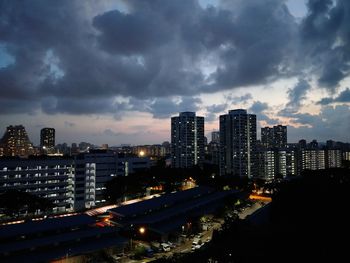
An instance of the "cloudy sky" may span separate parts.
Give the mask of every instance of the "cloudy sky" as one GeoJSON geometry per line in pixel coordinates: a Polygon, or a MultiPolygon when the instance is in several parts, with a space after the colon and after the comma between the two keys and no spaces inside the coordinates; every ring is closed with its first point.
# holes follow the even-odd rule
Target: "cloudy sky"
{"type": "Polygon", "coordinates": [[[138,144],[159,143],[170,139],[170,117],[181,111],[196,111],[198,115],[205,116],[206,135],[218,128],[218,116],[231,109],[244,108],[257,115],[259,126],[281,124],[288,125],[289,142],[295,142],[302,138],[323,141],[329,139],[350,141],[350,1],[346,0],[181,0],[85,0],[40,0],[24,1],[0,0],[0,134],[9,125],[24,124],[34,144],[39,142],[39,130],[44,127],[55,127],[57,143],[88,141],[99,145],[105,143],[116,145],[123,143],[138,144]]]}

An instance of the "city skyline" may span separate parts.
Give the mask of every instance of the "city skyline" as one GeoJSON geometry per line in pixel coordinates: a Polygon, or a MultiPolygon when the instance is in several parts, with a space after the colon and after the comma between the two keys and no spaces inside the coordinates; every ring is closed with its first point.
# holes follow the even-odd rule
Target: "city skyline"
{"type": "MultiPolygon", "coordinates": [[[[68,146],[72,144],[86,143],[91,144],[95,146],[102,146],[107,145],[111,147],[127,145],[133,146],[152,145],[157,145],[166,142],[170,143],[171,139],[171,133],[169,130],[169,139],[164,141],[159,140],[154,142],[136,143],[131,143],[123,142],[116,144],[111,144],[105,143],[97,144],[93,142],[89,141],[79,140],[80,139],[70,142],[64,141],[60,141],[54,144],[55,145],[67,144],[68,146]]],[[[262,144],[266,143],[266,134],[262,135],[262,131],[267,129],[273,131],[275,128],[284,127],[285,129],[290,126],[284,126],[277,123],[276,125],[259,126],[262,129],[256,129],[257,138],[262,144]]],[[[298,138],[294,141],[290,141],[288,134],[288,139],[287,144],[294,144],[300,142],[300,140],[304,140],[308,142],[317,141],[324,144],[328,141],[332,141],[339,142],[349,143],[349,141],[343,141],[332,138],[325,138],[323,141],[318,138],[314,137],[311,139],[307,140],[304,138],[298,138]]],[[[41,147],[41,140],[42,136],[41,134],[43,130],[48,129],[53,130],[54,136],[52,141],[56,141],[55,128],[50,128],[46,127],[39,130],[35,136],[39,136],[38,141],[34,140],[28,135],[29,140],[34,146],[41,147]]],[[[209,144],[213,140],[213,133],[220,134],[219,128],[218,130],[207,131],[204,136],[209,144]]],[[[21,124],[17,125],[11,125],[5,127],[3,134],[1,138],[6,135],[6,130],[10,127],[22,127],[27,128],[21,124]]],[[[232,109],[229,111],[234,111],[241,110],[246,111],[246,109],[232,109]]],[[[180,112],[177,114],[181,114],[185,112],[180,112]]],[[[172,116],[171,119],[177,116],[172,116]]],[[[26,133],[29,134],[29,133],[26,129],[26,133]]],[[[279,140],[275,141],[279,143],[279,140]]],[[[195,114],[197,112],[192,112],[195,114]]],[[[258,119],[258,116],[255,117],[258,119]]],[[[220,119],[217,120],[220,122],[220,119]]],[[[216,138],[214,141],[218,139],[216,138]]],[[[205,124],[205,117],[204,122],[205,124]]],[[[284,139],[287,140],[287,138],[284,139]]]]}
{"type": "MultiPolygon", "coordinates": [[[[159,145],[166,142],[170,144],[171,138],[171,132],[168,140],[163,141],[159,140],[154,142],[136,143],[130,143],[122,142],[118,144],[110,144],[106,143],[98,144],[90,141],[79,140],[79,139],[71,142],[63,141],[57,142],[54,146],[65,144],[69,146],[73,144],[87,143],[99,147],[97,146],[104,147],[102,146],[107,145],[110,147],[124,146],[128,145],[132,146],[153,145],[159,145]]],[[[327,138],[323,141],[318,138],[313,137],[312,139],[308,140],[304,138],[296,138],[296,141],[290,141],[288,136],[287,144],[294,144],[300,142],[300,140],[304,140],[308,142],[316,141],[320,143],[326,144],[327,141],[332,141],[336,142],[349,143],[349,141],[343,141],[331,138],[327,138]]],[[[261,130],[257,129],[256,131],[257,135],[257,139],[264,145],[264,139],[261,133],[262,130],[268,129],[272,130],[278,126],[287,127],[289,126],[284,126],[277,124],[274,126],[270,125],[265,126],[261,126],[261,130]]],[[[41,147],[41,134],[42,130],[49,129],[56,130],[53,128],[45,128],[39,129],[39,138],[37,143],[35,139],[34,141],[29,135],[28,137],[30,143],[37,147],[41,147]]],[[[213,139],[213,133],[218,134],[221,132],[218,130],[214,130],[205,133],[205,137],[208,143],[214,140],[216,142],[217,138],[213,139]]],[[[3,134],[0,138],[0,141],[6,134],[6,130],[10,127],[19,127],[23,126],[25,128],[22,124],[17,125],[10,125],[5,128],[3,134]]],[[[229,111],[242,110],[246,110],[244,109],[233,109],[229,111]]],[[[56,137],[52,138],[55,142],[56,137]]],[[[29,134],[27,130],[26,129],[26,133],[29,134]]],[[[172,118],[177,116],[173,116],[172,118]]],[[[205,124],[205,117],[204,122],[205,124]]]]}
{"type": "Polygon", "coordinates": [[[344,0],[332,1],[273,0],[227,1],[211,0],[189,1],[143,1],[61,1],[57,3],[42,1],[27,3],[12,1],[3,1],[0,5],[1,31],[0,52],[0,128],[3,132],[10,125],[24,125],[32,142],[38,146],[40,138],[40,130],[45,127],[56,128],[56,143],[88,141],[97,145],[148,144],[170,141],[170,117],[185,111],[193,111],[205,118],[205,135],[209,138],[210,131],[219,130],[219,116],[232,109],[244,108],[257,116],[257,129],[259,138],[261,126],[288,125],[288,142],[296,142],[300,139],[324,141],[331,140],[349,142],[350,97],[349,58],[347,54],[350,42],[347,32],[350,9],[350,3],[344,0]]]}

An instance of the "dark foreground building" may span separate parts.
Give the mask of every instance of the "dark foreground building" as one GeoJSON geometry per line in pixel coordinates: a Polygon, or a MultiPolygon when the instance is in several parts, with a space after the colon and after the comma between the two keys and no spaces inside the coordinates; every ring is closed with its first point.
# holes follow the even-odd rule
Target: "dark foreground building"
{"type": "Polygon", "coordinates": [[[115,227],[108,227],[100,228],[95,226],[95,219],[86,215],[79,215],[75,216],[70,216],[59,218],[54,218],[18,224],[3,226],[0,227],[0,262],[51,262],[57,260],[67,259],[71,257],[77,257],[75,262],[77,262],[79,256],[107,248],[118,248],[122,249],[127,244],[127,240],[119,236],[115,227]]]}
{"type": "Polygon", "coordinates": [[[138,233],[141,228],[144,229],[144,238],[149,240],[153,239],[165,241],[171,236],[175,237],[180,235],[183,231],[188,229],[193,224],[192,219],[215,212],[220,207],[224,205],[224,200],[229,197],[233,197],[238,196],[239,192],[235,191],[217,191],[212,188],[203,186],[173,193],[165,194],[159,197],[136,203],[119,207],[109,210],[111,217],[111,221],[120,226],[132,232],[138,233]]]}

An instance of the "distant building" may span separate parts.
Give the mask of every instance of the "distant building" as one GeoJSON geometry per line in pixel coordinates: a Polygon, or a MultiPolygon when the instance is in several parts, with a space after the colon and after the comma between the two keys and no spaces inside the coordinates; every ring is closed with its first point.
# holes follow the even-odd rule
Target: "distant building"
{"type": "Polygon", "coordinates": [[[68,143],[65,143],[61,144],[57,144],[55,147],[55,148],[58,154],[59,153],[65,155],[70,155],[71,153],[71,148],[66,144],[68,143]]]}
{"type": "Polygon", "coordinates": [[[222,175],[229,174],[241,176],[253,177],[257,175],[256,145],[257,141],[256,134],[256,115],[252,114],[248,114],[246,110],[240,109],[235,110],[230,110],[228,114],[222,115],[220,117],[220,174],[222,175]]]}
{"type": "Polygon", "coordinates": [[[219,142],[213,141],[211,141],[208,146],[208,149],[209,155],[211,159],[211,163],[217,165],[219,165],[220,161],[220,146],[219,142]]]}
{"type": "Polygon", "coordinates": [[[325,152],[324,150],[314,149],[306,149],[301,151],[301,170],[314,170],[325,169],[325,152]]]}
{"type": "Polygon", "coordinates": [[[297,151],[293,150],[289,150],[287,149],[285,150],[281,149],[276,153],[278,153],[277,162],[277,174],[284,178],[286,177],[295,176],[297,175],[297,151]]]}
{"type": "Polygon", "coordinates": [[[307,143],[307,148],[310,149],[319,149],[319,145],[317,141],[318,140],[313,139],[315,140],[312,140],[308,145],[307,143]]]}
{"type": "Polygon", "coordinates": [[[86,142],[80,142],[78,146],[79,150],[79,152],[85,152],[89,150],[89,149],[93,149],[94,147],[94,145],[90,143],[86,142]]]}
{"type": "Polygon", "coordinates": [[[170,155],[171,153],[171,146],[170,142],[166,141],[162,143],[162,145],[165,149],[165,153],[166,155],[170,155]]]}
{"type": "Polygon", "coordinates": [[[326,147],[329,149],[333,149],[337,148],[337,143],[335,141],[331,140],[327,140],[326,143],[326,147]]]}
{"type": "Polygon", "coordinates": [[[326,149],[325,151],[326,155],[325,157],[326,165],[325,163],[326,168],[340,168],[342,165],[342,154],[341,150],[335,149],[326,149]]]}
{"type": "Polygon", "coordinates": [[[200,117],[196,116],[195,112],[183,112],[177,117],[171,117],[171,132],[172,166],[176,168],[187,168],[192,167],[196,165],[202,165],[204,160],[204,117],[200,117]]]}
{"type": "Polygon", "coordinates": [[[287,126],[279,125],[273,127],[274,145],[274,147],[281,148],[287,147],[287,126]]]}
{"type": "Polygon", "coordinates": [[[307,145],[307,143],[305,139],[301,139],[300,141],[299,139],[298,146],[299,144],[299,149],[306,149],[307,145]]]}
{"type": "Polygon", "coordinates": [[[267,180],[271,180],[277,178],[283,178],[297,175],[297,153],[295,150],[285,149],[262,149],[258,151],[258,157],[259,177],[267,180]]]}
{"type": "Polygon", "coordinates": [[[40,134],[40,145],[42,149],[53,149],[55,146],[55,129],[53,128],[42,128],[40,134]]]}
{"type": "Polygon", "coordinates": [[[28,156],[33,154],[34,152],[33,144],[30,141],[24,126],[20,125],[12,126],[12,125],[7,127],[4,135],[2,139],[0,144],[3,149],[2,152],[3,156],[15,156],[28,157],[28,156]]]}
{"type": "Polygon", "coordinates": [[[158,159],[166,156],[167,152],[167,148],[164,146],[159,144],[155,144],[153,145],[143,145],[133,146],[132,148],[132,152],[135,156],[144,157],[150,157],[153,159],[158,159]]]}
{"type": "Polygon", "coordinates": [[[273,180],[275,177],[277,172],[276,171],[277,167],[276,166],[276,159],[277,155],[275,151],[273,150],[263,150],[257,152],[258,175],[258,177],[259,177],[266,180],[273,180]]]}
{"type": "Polygon", "coordinates": [[[211,134],[211,142],[221,143],[220,142],[220,131],[213,131],[211,134]]]}
{"type": "Polygon", "coordinates": [[[343,152],[343,155],[342,160],[349,161],[350,161],[350,151],[346,152],[343,152]]]}
{"type": "Polygon", "coordinates": [[[108,150],[109,147],[108,144],[102,144],[101,147],[101,149],[106,150],[108,150]]]}
{"type": "Polygon", "coordinates": [[[79,149],[76,143],[72,143],[71,145],[70,152],[71,150],[70,155],[77,155],[79,153],[79,149]]]}
{"type": "Polygon", "coordinates": [[[276,147],[277,148],[283,148],[287,147],[287,126],[279,125],[275,126],[271,127],[273,128],[267,127],[261,128],[261,142],[263,147],[268,148],[276,147]]]}
{"type": "Polygon", "coordinates": [[[265,148],[272,148],[274,145],[274,137],[273,128],[269,127],[264,127],[262,128],[261,129],[261,145],[265,148]]]}

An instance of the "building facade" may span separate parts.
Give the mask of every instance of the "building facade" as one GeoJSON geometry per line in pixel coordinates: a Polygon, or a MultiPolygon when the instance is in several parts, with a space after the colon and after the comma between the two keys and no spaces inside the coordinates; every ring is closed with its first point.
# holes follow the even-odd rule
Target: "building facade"
{"type": "Polygon", "coordinates": [[[283,148],[287,147],[287,126],[279,125],[271,127],[265,127],[261,128],[261,143],[263,147],[268,148],[273,148],[271,147],[279,148],[283,148]]]}
{"type": "Polygon", "coordinates": [[[325,152],[324,150],[316,149],[306,149],[301,151],[301,170],[314,170],[325,169],[325,152]]]}
{"type": "Polygon", "coordinates": [[[220,117],[220,174],[225,175],[229,174],[233,175],[253,177],[257,175],[256,150],[257,139],[256,132],[256,115],[252,114],[248,114],[246,110],[240,109],[235,110],[230,110],[228,114],[222,115],[220,117]]]}
{"type": "Polygon", "coordinates": [[[262,128],[261,129],[261,145],[265,148],[272,148],[274,145],[274,137],[273,128],[269,127],[264,127],[262,128]]]}
{"type": "Polygon", "coordinates": [[[276,174],[277,165],[276,164],[276,158],[277,156],[275,151],[273,150],[262,150],[257,152],[258,173],[258,177],[267,180],[272,180],[275,178],[276,174]]]}
{"type": "Polygon", "coordinates": [[[91,150],[88,152],[79,154],[75,158],[74,196],[74,209],[77,210],[99,206],[106,202],[104,195],[104,192],[106,188],[106,183],[117,176],[126,176],[137,171],[150,168],[150,160],[146,157],[124,157],[120,158],[116,153],[106,150],[91,150]]]}
{"type": "Polygon", "coordinates": [[[53,128],[42,128],[40,132],[40,147],[42,152],[46,154],[50,154],[55,152],[55,129],[53,128]]]}
{"type": "Polygon", "coordinates": [[[55,146],[55,129],[53,128],[42,128],[40,134],[40,144],[41,148],[49,149],[53,149],[55,146]]]}
{"type": "Polygon", "coordinates": [[[211,134],[211,142],[220,143],[220,131],[213,131],[211,134]]]}
{"type": "Polygon", "coordinates": [[[6,129],[5,133],[2,139],[0,144],[3,150],[2,151],[2,155],[5,156],[17,156],[26,157],[34,154],[34,150],[33,145],[30,141],[27,133],[24,126],[20,125],[13,126],[11,125],[6,128],[6,129]]]}
{"type": "Polygon", "coordinates": [[[262,149],[257,152],[258,157],[259,177],[266,180],[270,180],[278,178],[283,178],[297,175],[297,151],[289,149],[262,149]]]}
{"type": "Polygon", "coordinates": [[[200,117],[196,116],[195,112],[182,112],[176,117],[171,117],[171,148],[172,166],[176,168],[187,168],[192,167],[196,165],[202,165],[204,160],[204,117],[200,117]]]}
{"type": "Polygon", "coordinates": [[[325,163],[326,168],[340,168],[342,165],[342,151],[338,149],[326,149],[325,152],[325,159],[326,165],[325,163]]]}
{"type": "Polygon", "coordinates": [[[280,148],[284,148],[287,147],[287,126],[279,125],[273,127],[273,131],[274,147],[280,148]]]}
{"type": "Polygon", "coordinates": [[[74,190],[73,186],[74,172],[74,166],[72,158],[38,158],[28,159],[13,158],[9,159],[0,159],[0,194],[8,190],[17,190],[26,192],[52,201],[54,205],[53,212],[55,213],[68,212],[73,210],[73,196],[74,190]]]}

